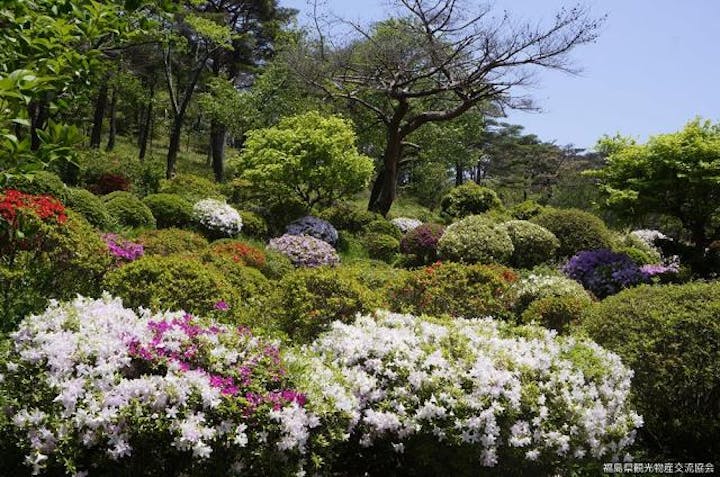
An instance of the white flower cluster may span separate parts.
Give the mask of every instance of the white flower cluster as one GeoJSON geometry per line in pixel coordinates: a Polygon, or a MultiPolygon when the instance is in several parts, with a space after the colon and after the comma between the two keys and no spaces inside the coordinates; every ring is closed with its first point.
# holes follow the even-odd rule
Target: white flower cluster
{"type": "Polygon", "coordinates": [[[402,233],[407,233],[423,224],[423,222],[419,220],[411,218],[405,217],[397,217],[399,218],[392,219],[391,223],[400,229],[402,233]]]}
{"type": "MultiPolygon", "coordinates": [[[[61,304],[53,302],[43,314],[26,318],[13,335],[14,352],[2,370],[9,395],[15,393],[13,426],[22,438],[27,463],[37,475],[51,461],[73,465],[68,470],[108,459],[119,460],[134,453],[134,440],[139,434],[161,443],[170,442],[171,448],[159,449],[161,453],[188,453],[198,460],[208,459],[216,449],[223,448],[221,459],[233,456],[235,467],[240,468],[262,452],[304,453],[310,430],[320,424],[317,416],[303,407],[305,396],[290,390],[267,392],[271,385],[253,374],[257,368],[258,376],[268,376],[263,362],[278,363],[277,349],[240,330],[219,325],[202,328],[182,312],[153,315],[143,310],[140,315],[123,307],[121,301],[106,295],[98,301],[79,297],[71,303],[61,304]],[[240,369],[240,374],[229,374],[231,369],[240,369]],[[246,394],[248,388],[259,392],[246,394]],[[240,396],[248,401],[237,401],[240,396]]],[[[271,383],[281,380],[279,375],[265,378],[271,383]]]]}
{"type": "Polygon", "coordinates": [[[542,275],[531,274],[527,277],[523,278],[512,286],[511,293],[513,301],[518,309],[525,309],[532,301],[552,296],[573,296],[583,298],[590,298],[590,296],[580,283],[564,276],[542,275]]]}
{"type": "MultiPolygon", "coordinates": [[[[592,342],[556,336],[554,332],[534,327],[525,327],[515,335],[509,325],[489,319],[440,321],[380,311],[373,316],[360,316],[352,326],[337,322],[311,346],[329,365],[339,368],[354,398],[342,397],[339,401],[354,417],[349,431],[357,436],[361,445],[369,447],[390,442],[395,452],[404,452],[407,437],[422,434],[452,445],[470,444],[479,446],[482,466],[496,466],[502,448],[516,448],[528,461],[555,462],[586,458],[609,460],[617,457],[633,442],[636,428],[642,424],[642,418],[629,409],[628,396],[632,372],[623,366],[619,358],[592,342]]],[[[329,379],[320,372],[315,379],[329,379]]]]}
{"type": "Polygon", "coordinates": [[[654,249],[655,247],[654,240],[661,239],[668,239],[670,238],[657,230],[647,229],[638,229],[640,230],[635,230],[629,233],[644,242],[646,244],[654,249]]]}
{"type": "Polygon", "coordinates": [[[226,203],[215,199],[204,199],[194,204],[193,209],[193,217],[198,223],[210,232],[229,237],[233,237],[239,234],[242,228],[242,219],[238,211],[226,203]]]}

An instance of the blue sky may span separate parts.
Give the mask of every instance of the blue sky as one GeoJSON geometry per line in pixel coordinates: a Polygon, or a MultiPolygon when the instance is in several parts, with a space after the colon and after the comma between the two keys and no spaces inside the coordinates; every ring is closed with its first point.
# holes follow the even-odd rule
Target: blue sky
{"type": "MultiPolygon", "coordinates": [[[[536,134],[542,139],[563,145],[572,143],[580,147],[592,147],[600,136],[618,132],[645,141],[649,135],[675,131],[697,115],[715,121],[720,120],[720,57],[717,46],[720,34],[720,0],[593,0],[584,2],[597,15],[607,14],[608,18],[596,43],[583,46],[573,52],[572,58],[583,71],[578,77],[551,71],[539,71],[533,88],[520,93],[531,95],[542,109],[541,113],[510,112],[507,121],[525,126],[527,132],[536,134]]],[[[495,0],[496,11],[508,10],[513,17],[533,21],[551,19],[554,12],[563,5],[572,6],[574,2],[558,0],[495,0]]],[[[367,22],[383,18],[388,11],[384,0],[326,0],[328,7],[339,16],[367,22]]],[[[282,5],[299,9],[301,24],[307,21],[308,8],[305,0],[279,0],[282,5]]]]}

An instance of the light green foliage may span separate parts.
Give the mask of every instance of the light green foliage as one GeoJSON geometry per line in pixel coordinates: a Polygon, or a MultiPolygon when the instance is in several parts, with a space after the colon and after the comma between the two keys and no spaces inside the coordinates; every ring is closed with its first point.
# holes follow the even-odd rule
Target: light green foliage
{"type": "Polygon", "coordinates": [[[243,225],[242,234],[257,239],[265,239],[268,235],[268,225],[266,221],[262,216],[250,211],[239,210],[243,225]]]}
{"type": "Polygon", "coordinates": [[[508,211],[513,218],[517,220],[529,220],[544,211],[545,207],[532,200],[527,200],[511,206],[508,211]]]}
{"type": "Polygon", "coordinates": [[[380,295],[370,289],[355,278],[354,274],[341,267],[333,268],[324,267],[316,269],[299,269],[287,275],[278,283],[269,305],[272,313],[281,328],[293,338],[302,341],[310,340],[326,329],[330,323],[337,320],[348,323],[353,321],[357,313],[368,313],[380,306],[380,295]]]}
{"type": "Polygon", "coordinates": [[[206,178],[191,174],[177,174],[172,180],[161,180],[159,190],[160,193],[174,194],[178,195],[193,204],[198,201],[209,198],[221,200],[225,200],[221,192],[218,184],[211,180],[206,178]]]}
{"type": "Polygon", "coordinates": [[[504,318],[509,316],[510,295],[507,295],[511,285],[517,278],[512,270],[498,265],[465,265],[454,263],[438,263],[423,269],[403,273],[389,283],[387,290],[391,310],[406,313],[436,315],[448,314],[455,317],[475,318],[489,316],[504,318]]]}
{"type": "Polygon", "coordinates": [[[295,269],[292,263],[288,257],[281,253],[269,249],[264,251],[265,253],[265,265],[260,270],[263,275],[269,279],[274,280],[278,280],[280,279],[295,269]]]}
{"type": "Polygon", "coordinates": [[[550,297],[562,297],[566,296],[577,297],[581,299],[590,299],[590,296],[580,283],[564,276],[533,273],[515,283],[510,293],[514,309],[519,316],[534,301],[550,297]]]}
{"type": "Polygon", "coordinates": [[[277,126],[249,132],[244,150],[238,160],[241,165],[242,177],[251,181],[259,193],[276,197],[295,197],[310,207],[314,205],[327,206],[340,199],[363,189],[367,184],[373,172],[373,163],[371,159],[358,153],[355,144],[356,139],[351,122],[335,116],[324,116],[317,112],[310,112],[305,114],[282,119],[277,126]]]}
{"type": "Polygon", "coordinates": [[[375,232],[366,234],[361,238],[368,251],[368,254],[371,259],[381,260],[387,262],[392,262],[399,250],[400,243],[398,239],[392,236],[381,233],[373,233],[375,232]]]}
{"type": "Polygon", "coordinates": [[[366,234],[376,233],[377,234],[382,234],[390,236],[399,241],[402,237],[402,233],[400,229],[389,221],[384,219],[378,219],[371,222],[363,227],[363,232],[366,234]]]}
{"type": "Polygon", "coordinates": [[[208,247],[208,242],[202,235],[191,231],[173,228],[147,231],[138,236],[138,241],[144,245],[144,255],[158,255],[165,256],[180,253],[190,253],[202,251],[208,247]]]}
{"type": "Polygon", "coordinates": [[[524,220],[514,220],[502,224],[509,235],[513,245],[514,249],[511,259],[511,264],[516,267],[523,268],[531,268],[554,258],[556,252],[560,244],[556,236],[551,232],[543,227],[524,220]]]}
{"type": "Polygon", "coordinates": [[[680,132],[652,136],[646,144],[639,144],[630,139],[622,137],[604,137],[598,144],[598,149],[608,155],[606,167],[593,172],[606,196],[606,204],[614,210],[626,215],[637,218],[649,213],[669,215],[680,219],[696,246],[704,247],[711,241],[720,237],[720,227],[711,223],[711,217],[718,212],[720,196],[720,125],[698,119],[689,122],[680,132]]]}
{"type": "Polygon", "coordinates": [[[580,251],[604,248],[610,248],[612,241],[610,233],[603,221],[593,214],[576,209],[547,209],[533,218],[532,222],[541,226],[554,233],[560,242],[557,254],[562,257],[570,257],[580,251]]]}
{"type": "Polygon", "coordinates": [[[556,330],[560,333],[566,332],[569,326],[578,322],[581,318],[584,311],[592,305],[591,299],[586,295],[563,295],[561,296],[549,296],[533,301],[525,311],[521,314],[521,321],[528,324],[534,322],[547,328],[556,330]]]}
{"type": "Polygon", "coordinates": [[[626,290],[608,298],[591,308],[581,321],[580,328],[601,345],[621,357],[624,364],[636,372],[632,382],[634,398],[638,411],[644,418],[645,424],[640,433],[646,446],[657,455],[682,455],[691,461],[706,461],[720,454],[720,442],[715,437],[720,434],[720,402],[717,398],[720,392],[720,319],[720,283],[690,283],[684,285],[642,286],[626,290]]]}
{"type": "Polygon", "coordinates": [[[80,188],[69,188],[67,191],[66,205],[75,211],[79,213],[92,225],[103,231],[111,230],[117,226],[117,224],[113,217],[109,212],[104,202],[98,197],[88,190],[80,188]]]}
{"type": "Polygon", "coordinates": [[[146,227],[153,228],[157,225],[155,219],[150,209],[138,197],[131,193],[120,191],[116,191],[104,197],[105,204],[109,213],[121,226],[134,227],[146,227]]]}
{"type": "Polygon", "coordinates": [[[157,228],[184,227],[190,225],[192,221],[192,211],[193,205],[182,197],[175,194],[161,193],[147,196],[142,200],[151,211],[157,222],[157,228]]]}
{"type": "Polygon", "coordinates": [[[638,265],[655,264],[662,262],[662,257],[660,253],[656,248],[642,240],[632,233],[616,236],[613,250],[617,252],[625,253],[631,257],[638,265]]]}
{"type": "Polygon", "coordinates": [[[205,315],[214,311],[215,304],[220,301],[225,301],[232,309],[240,304],[238,293],[224,274],[212,266],[208,266],[198,259],[185,255],[177,255],[168,257],[154,256],[142,257],[107,274],[103,284],[104,288],[115,296],[122,298],[125,305],[133,308],[146,307],[157,311],[168,310],[183,310],[200,315],[205,315]]]}
{"type": "Polygon", "coordinates": [[[514,249],[511,239],[504,227],[482,216],[473,215],[453,224],[448,227],[438,243],[438,251],[441,258],[454,261],[468,263],[508,263],[513,253],[514,249]]]}
{"type": "Polygon", "coordinates": [[[496,193],[491,189],[479,185],[473,182],[467,182],[459,186],[454,188],[446,195],[441,199],[441,206],[443,213],[450,217],[459,218],[483,213],[495,208],[500,208],[502,204],[496,193]]]}

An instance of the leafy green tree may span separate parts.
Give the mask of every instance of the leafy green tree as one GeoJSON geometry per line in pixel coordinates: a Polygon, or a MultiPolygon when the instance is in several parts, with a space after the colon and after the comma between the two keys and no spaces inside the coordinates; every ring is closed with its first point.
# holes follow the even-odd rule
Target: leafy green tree
{"type": "Polygon", "coordinates": [[[366,188],[373,172],[373,160],[357,152],[355,134],[351,122],[335,116],[324,116],[316,111],[282,119],[277,126],[251,131],[247,135],[246,146],[239,159],[239,168],[243,178],[249,180],[260,194],[276,198],[296,198],[308,207],[330,205],[337,200],[366,188]]]}
{"type": "Polygon", "coordinates": [[[720,227],[714,219],[720,210],[720,125],[698,119],[688,122],[679,132],[658,135],[650,138],[646,144],[639,144],[632,139],[620,136],[601,138],[597,147],[601,153],[607,154],[606,166],[592,172],[606,196],[606,205],[626,216],[640,218],[648,214],[659,214],[673,216],[681,221],[697,251],[700,256],[710,242],[720,239],[720,227]]]}

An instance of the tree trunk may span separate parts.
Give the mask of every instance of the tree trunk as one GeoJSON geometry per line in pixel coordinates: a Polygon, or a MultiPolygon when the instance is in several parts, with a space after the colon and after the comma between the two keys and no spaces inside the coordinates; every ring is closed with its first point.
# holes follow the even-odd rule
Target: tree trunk
{"type": "Polygon", "coordinates": [[[113,88],[111,99],[109,115],[109,134],[108,141],[106,147],[106,151],[111,151],[114,149],[117,131],[116,111],[117,101],[117,92],[115,88],[113,88]]]}
{"type": "Polygon", "coordinates": [[[41,143],[40,136],[38,135],[38,131],[44,129],[46,127],[49,116],[49,106],[46,99],[42,99],[36,102],[31,102],[28,106],[28,110],[30,123],[31,151],[35,151],[39,150],[41,143]]]}
{"type": "Polygon", "coordinates": [[[402,137],[398,129],[389,131],[388,140],[384,155],[384,164],[382,177],[378,176],[378,180],[381,180],[381,189],[376,201],[369,203],[368,210],[376,212],[386,216],[390,209],[396,197],[397,191],[398,167],[402,152],[402,137]]]}
{"type": "Polygon", "coordinates": [[[382,190],[382,186],[384,181],[384,169],[380,168],[372,187],[370,196],[369,201],[368,210],[370,210],[371,205],[377,201],[380,194],[382,190]]]}
{"type": "Polygon", "coordinates": [[[216,181],[221,183],[224,179],[224,153],[226,137],[227,134],[226,127],[217,121],[213,120],[211,125],[210,144],[212,159],[212,165],[216,181]]]}
{"type": "Polygon", "coordinates": [[[460,162],[456,162],[456,169],[455,186],[459,186],[463,184],[464,175],[464,171],[463,166],[460,162]]]}
{"type": "Polygon", "coordinates": [[[139,159],[143,161],[146,155],[148,142],[152,135],[153,104],[155,90],[154,83],[150,83],[150,87],[149,96],[144,117],[144,121],[141,127],[139,159]]]}
{"type": "Polygon", "coordinates": [[[107,79],[100,86],[96,100],[93,122],[90,141],[90,147],[96,149],[100,148],[103,122],[105,115],[105,111],[107,103],[108,89],[107,79]]]}
{"type": "Polygon", "coordinates": [[[166,177],[168,179],[172,179],[175,174],[175,168],[177,157],[180,147],[182,128],[184,118],[180,116],[175,116],[173,120],[169,142],[167,158],[166,177]]]}

